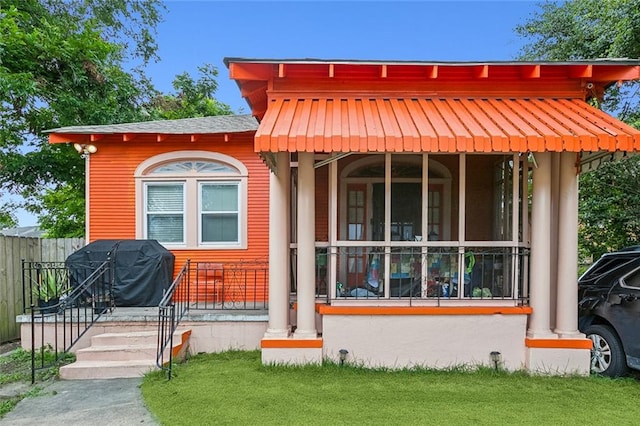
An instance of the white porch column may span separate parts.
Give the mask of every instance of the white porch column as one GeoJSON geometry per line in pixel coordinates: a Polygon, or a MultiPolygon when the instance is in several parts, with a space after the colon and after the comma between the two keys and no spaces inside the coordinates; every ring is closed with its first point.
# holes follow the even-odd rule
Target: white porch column
{"type": "Polygon", "coordinates": [[[533,312],[530,318],[529,328],[527,332],[528,337],[535,338],[552,338],[557,336],[550,331],[550,251],[551,197],[551,155],[547,152],[534,154],[537,164],[533,171],[533,191],[531,227],[530,292],[530,302],[533,312]]]}
{"type": "Polygon", "coordinates": [[[558,232],[558,250],[556,314],[556,327],[554,331],[561,337],[574,337],[579,336],[577,320],[578,303],[577,280],[578,246],[578,178],[576,166],[576,153],[570,152],[562,152],[560,160],[559,221],[558,232]]]}
{"type": "Polygon", "coordinates": [[[556,323],[556,308],[557,286],[558,270],[559,226],[559,207],[561,195],[560,182],[560,152],[550,152],[551,160],[551,206],[550,235],[550,320],[550,326],[553,331],[556,323]]]}
{"type": "Polygon", "coordinates": [[[315,325],[315,182],[314,153],[299,152],[298,157],[297,241],[297,328],[294,334],[294,338],[306,339],[318,337],[315,325]]]}
{"type": "Polygon", "coordinates": [[[281,152],[276,154],[276,173],[270,173],[269,216],[269,301],[268,308],[269,322],[264,338],[284,338],[290,335],[289,315],[289,267],[290,259],[289,240],[289,226],[290,202],[289,198],[290,176],[289,152],[281,152]]]}

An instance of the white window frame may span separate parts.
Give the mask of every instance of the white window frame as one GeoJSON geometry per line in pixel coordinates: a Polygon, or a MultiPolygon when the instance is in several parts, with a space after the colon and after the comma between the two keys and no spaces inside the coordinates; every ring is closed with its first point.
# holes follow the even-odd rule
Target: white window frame
{"type": "Polygon", "coordinates": [[[175,243],[159,242],[168,249],[216,249],[247,249],[248,170],[241,161],[227,155],[215,152],[195,151],[177,151],[160,154],[143,161],[136,169],[134,173],[136,192],[136,239],[147,239],[146,185],[156,183],[184,183],[184,242],[179,244],[175,243]],[[234,242],[206,243],[202,242],[200,186],[207,183],[220,183],[237,185],[238,191],[238,241],[234,242]],[[165,164],[176,162],[197,160],[219,162],[234,168],[233,172],[208,173],[185,172],[153,174],[154,169],[165,164]]]}
{"type": "Polygon", "coordinates": [[[241,219],[240,221],[241,213],[244,210],[243,201],[240,196],[240,182],[231,180],[225,181],[221,180],[217,181],[206,180],[208,181],[198,181],[198,224],[199,228],[198,237],[198,244],[201,246],[207,246],[216,247],[239,243],[241,238],[241,219]],[[205,213],[203,210],[203,203],[202,190],[204,186],[210,184],[217,184],[227,186],[234,186],[238,194],[238,202],[236,212],[232,212],[238,215],[238,243],[221,241],[213,242],[207,242],[203,241],[203,225],[202,223],[203,215],[208,214],[214,214],[231,213],[228,211],[209,211],[205,213]]]}
{"type": "Polygon", "coordinates": [[[167,214],[175,215],[180,214],[182,217],[183,226],[182,227],[182,237],[180,242],[174,242],[158,241],[163,244],[184,245],[186,240],[185,230],[186,216],[185,212],[186,208],[186,190],[184,181],[144,181],[144,194],[143,199],[144,211],[143,224],[145,237],[147,235],[149,223],[148,219],[150,214],[160,215],[167,214]],[[148,211],[148,190],[149,186],[182,186],[182,207],[181,211],[174,211],[152,212],[148,211]]]}

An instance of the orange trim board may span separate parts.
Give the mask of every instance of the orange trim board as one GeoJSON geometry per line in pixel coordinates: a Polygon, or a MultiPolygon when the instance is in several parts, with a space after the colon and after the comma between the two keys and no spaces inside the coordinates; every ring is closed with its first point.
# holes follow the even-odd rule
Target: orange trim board
{"type": "Polygon", "coordinates": [[[318,304],[316,307],[317,312],[323,315],[499,315],[528,315],[534,311],[531,307],[497,306],[493,307],[485,306],[471,307],[473,306],[403,306],[399,307],[391,306],[333,306],[318,304]]]}
{"type": "Polygon", "coordinates": [[[531,348],[560,349],[592,349],[592,341],[589,339],[535,339],[525,338],[525,346],[531,348]]]}
{"type": "Polygon", "coordinates": [[[261,339],[261,348],[265,349],[266,348],[293,349],[316,348],[323,348],[323,339],[261,339]]]}

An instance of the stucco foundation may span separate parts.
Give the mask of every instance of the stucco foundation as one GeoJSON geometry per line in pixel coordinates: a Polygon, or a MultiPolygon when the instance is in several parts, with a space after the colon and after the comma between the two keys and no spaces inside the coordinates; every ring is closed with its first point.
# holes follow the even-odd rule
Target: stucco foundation
{"type": "Polygon", "coordinates": [[[263,348],[261,358],[264,365],[275,364],[300,365],[307,364],[321,364],[323,359],[323,352],[322,348],[263,348]]]}
{"type": "Polygon", "coordinates": [[[501,367],[510,370],[522,369],[525,365],[525,353],[526,315],[328,315],[324,315],[323,322],[324,356],[339,362],[339,350],[345,349],[349,352],[346,361],[367,366],[397,368],[416,366],[443,368],[465,365],[493,365],[490,360],[490,353],[497,350],[501,355],[501,367]]]}
{"type": "Polygon", "coordinates": [[[527,370],[534,374],[557,375],[571,375],[573,374],[586,376],[590,374],[590,349],[562,348],[526,348],[526,362],[527,370]]]}
{"type": "MultiPolygon", "coordinates": [[[[266,331],[268,318],[266,312],[254,311],[227,313],[211,313],[195,311],[187,315],[179,325],[179,329],[190,329],[189,349],[192,353],[207,352],[219,352],[231,349],[250,350],[260,349],[260,341],[266,331]]],[[[84,334],[71,350],[73,352],[89,346],[91,336],[106,333],[124,333],[134,331],[157,331],[158,323],[158,317],[157,308],[117,308],[113,313],[102,317],[84,334]]],[[[67,342],[72,331],[68,324],[66,332],[62,325],[60,316],[58,316],[57,333],[53,315],[41,322],[38,318],[35,327],[35,346],[40,347],[49,344],[53,346],[62,347],[65,333],[67,342]]],[[[26,350],[31,350],[31,315],[22,315],[17,317],[17,321],[21,324],[21,345],[26,350]]],[[[77,335],[77,328],[73,328],[73,334],[77,335]]]]}

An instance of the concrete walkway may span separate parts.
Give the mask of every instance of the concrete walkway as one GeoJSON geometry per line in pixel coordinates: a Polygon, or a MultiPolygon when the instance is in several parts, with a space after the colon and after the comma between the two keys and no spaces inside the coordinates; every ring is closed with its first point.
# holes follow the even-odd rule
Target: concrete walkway
{"type": "Polygon", "coordinates": [[[40,391],[38,396],[24,398],[13,410],[0,420],[0,425],[22,425],[45,424],[49,426],[61,426],[98,424],[108,426],[115,425],[122,426],[146,424],[151,425],[159,424],[149,412],[144,404],[139,386],[142,382],[142,378],[128,378],[124,379],[94,380],[69,380],[52,382],[40,391]]]}

